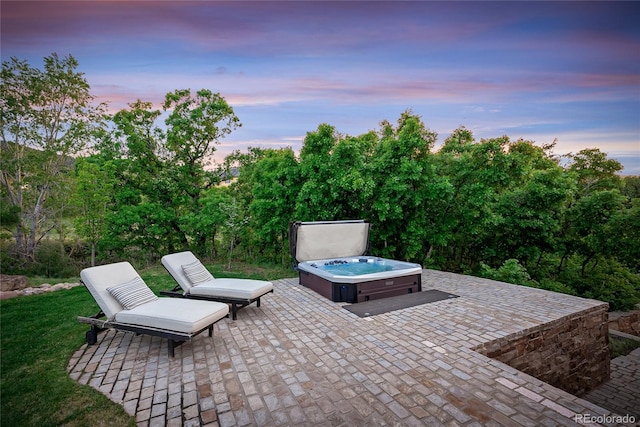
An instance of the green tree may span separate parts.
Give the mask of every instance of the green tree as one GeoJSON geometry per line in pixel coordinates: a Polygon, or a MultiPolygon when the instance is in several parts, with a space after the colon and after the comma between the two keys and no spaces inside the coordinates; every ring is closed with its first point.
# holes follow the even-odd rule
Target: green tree
{"type": "Polygon", "coordinates": [[[111,133],[103,135],[103,142],[99,145],[101,157],[106,161],[112,161],[115,169],[114,174],[117,181],[113,209],[107,218],[107,232],[103,239],[108,247],[116,251],[121,256],[128,252],[144,249],[148,256],[154,256],[161,251],[171,248],[185,241],[185,237],[174,230],[178,230],[176,214],[172,208],[174,191],[165,167],[166,155],[164,148],[166,133],[155,124],[162,112],[154,109],[151,103],[138,100],[125,109],[120,111],[113,116],[112,120],[115,127],[111,133]]]}
{"type": "MultiPolygon", "coordinates": [[[[165,199],[165,205],[172,205],[176,213],[176,222],[171,224],[172,232],[186,234],[180,227],[180,218],[198,210],[201,205],[200,199],[204,191],[219,183],[221,179],[219,175],[205,169],[216,150],[216,145],[227,135],[242,125],[232,109],[221,95],[203,88],[192,94],[189,89],[175,91],[166,95],[163,109],[170,112],[165,122],[167,130],[165,147],[168,153],[167,163],[165,163],[170,184],[175,190],[171,195],[171,201],[165,199]]],[[[191,238],[197,248],[206,247],[206,238],[201,232],[194,235],[186,236],[182,246],[187,247],[187,238],[191,238]]]]}
{"type": "Polygon", "coordinates": [[[300,155],[300,169],[302,184],[296,203],[296,217],[300,220],[331,220],[358,219],[366,216],[371,197],[375,184],[369,180],[367,168],[379,139],[375,133],[371,132],[357,137],[339,135],[331,125],[323,124],[318,127],[317,131],[308,133],[300,155]]]}
{"type": "Polygon", "coordinates": [[[502,195],[497,203],[495,210],[498,215],[495,238],[496,259],[501,260],[511,256],[523,261],[525,265],[530,266],[535,262],[538,266],[544,253],[552,253],[555,249],[556,236],[561,229],[567,202],[573,195],[573,182],[559,167],[533,172],[531,178],[518,187],[502,195]]]}
{"type": "Polygon", "coordinates": [[[236,200],[239,207],[246,210],[242,214],[250,219],[249,224],[241,229],[242,233],[241,240],[245,243],[243,247],[246,251],[244,256],[251,257],[257,256],[261,258],[264,254],[268,259],[271,254],[265,254],[265,242],[258,236],[260,225],[253,216],[251,212],[251,207],[254,202],[254,171],[259,161],[268,156],[271,150],[257,147],[249,147],[246,153],[237,150],[225,158],[223,163],[216,172],[220,177],[229,177],[229,184],[230,196],[236,200]]]}
{"type": "Polygon", "coordinates": [[[228,256],[228,270],[231,270],[231,264],[233,256],[233,252],[244,229],[249,222],[250,217],[245,214],[246,209],[239,205],[238,201],[232,197],[228,203],[221,203],[219,207],[223,214],[224,218],[224,224],[223,233],[226,237],[229,249],[228,256]]]}
{"type": "Polygon", "coordinates": [[[234,179],[230,182],[229,186],[234,196],[245,206],[250,206],[253,199],[253,171],[260,160],[266,156],[269,150],[258,147],[249,147],[246,152],[241,152],[240,150],[236,150],[226,157],[222,165],[218,169],[216,173],[220,176],[225,177],[233,177],[234,179]]]}
{"type": "Polygon", "coordinates": [[[107,216],[110,210],[110,204],[113,198],[114,184],[112,163],[107,163],[100,165],[91,158],[81,158],[76,161],[76,190],[74,202],[79,212],[75,219],[75,231],[89,242],[91,249],[91,266],[95,266],[96,256],[96,246],[104,234],[107,216]]]}
{"type": "Polygon", "coordinates": [[[315,132],[307,132],[300,154],[300,169],[302,184],[296,202],[296,219],[304,221],[344,219],[335,217],[336,213],[329,202],[331,198],[328,182],[333,176],[334,172],[330,167],[331,152],[337,143],[339,137],[334,127],[327,124],[321,124],[315,132]]]}
{"type": "Polygon", "coordinates": [[[487,263],[492,267],[499,267],[506,259],[517,258],[529,267],[532,261],[541,262],[543,253],[555,251],[555,234],[560,229],[566,205],[573,195],[573,178],[565,173],[551,153],[555,143],[537,147],[532,141],[518,140],[513,142],[506,136],[475,141],[471,132],[463,127],[455,130],[437,154],[439,169],[450,181],[453,188],[453,196],[446,210],[450,225],[450,243],[447,248],[449,268],[473,272],[481,262],[487,263]]]}
{"type": "MultiPolygon", "coordinates": [[[[2,81],[0,85],[0,96],[2,135],[0,142],[0,181],[4,189],[5,200],[20,217],[14,232],[17,249],[22,257],[33,259],[39,241],[53,228],[51,207],[52,195],[57,192],[66,172],[73,168],[73,157],[89,144],[94,128],[102,121],[103,105],[93,106],[89,86],[82,72],[77,72],[78,62],[71,56],[60,59],[56,53],[44,58],[44,69],[33,68],[27,62],[13,58],[2,63],[2,81]]],[[[63,197],[61,193],[56,195],[59,200],[63,197]]]]}
{"type": "Polygon", "coordinates": [[[631,199],[636,199],[640,198],[640,176],[625,176],[621,179],[623,179],[623,187],[622,191],[624,195],[625,195],[631,199]]]}
{"type": "Polygon", "coordinates": [[[379,139],[375,133],[370,133],[355,137],[348,136],[337,141],[329,157],[328,168],[332,175],[325,183],[326,188],[324,191],[328,196],[326,203],[331,210],[329,217],[336,219],[360,219],[368,216],[370,202],[376,185],[368,176],[367,167],[370,163],[374,148],[378,143],[379,139]]]}
{"type": "Polygon", "coordinates": [[[602,152],[598,149],[586,149],[574,154],[568,154],[570,162],[566,168],[575,178],[577,188],[574,200],[568,205],[566,217],[559,236],[559,241],[563,247],[558,268],[559,273],[563,269],[567,260],[576,253],[582,256],[580,272],[584,275],[588,263],[598,258],[598,254],[611,254],[611,241],[606,234],[610,232],[610,221],[622,209],[625,198],[620,192],[624,185],[622,179],[616,174],[622,170],[622,165],[616,160],[607,158],[607,154],[602,152]]]}
{"type": "Polygon", "coordinates": [[[494,211],[497,216],[495,235],[492,240],[495,256],[494,262],[500,262],[513,256],[531,269],[534,261],[538,267],[545,253],[555,252],[557,236],[561,229],[566,208],[572,200],[575,190],[575,182],[572,176],[564,171],[549,153],[554,144],[540,147],[529,141],[519,140],[508,145],[510,184],[498,194],[494,211]]]}
{"type": "Polygon", "coordinates": [[[373,148],[377,143],[377,136],[371,133],[358,137],[340,136],[332,126],[324,124],[318,127],[317,131],[308,133],[300,155],[300,175],[302,183],[296,202],[296,218],[304,221],[358,219],[365,215],[374,185],[366,174],[366,166],[370,160],[373,148]]]}
{"type": "Polygon", "coordinates": [[[585,275],[587,265],[601,256],[615,256],[618,246],[617,242],[612,239],[613,233],[613,221],[623,208],[624,198],[618,190],[596,191],[589,195],[581,198],[571,208],[568,213],[568,218],[570,222],[572,240],[570,243],[577,253],[583,257],[581,276],[585,275]]]}
{"type": "Polygon", "coordinates": [[[284,263],[288,256],[288,224],[294,220],[295,202],[300,187],[299,166],[292,149],[287,148],[276,150],[266,150],[263,157],[257,161],[252,170],[252,199],[249,208],[252,220],[253,242],[261,251],[265,255],[284,263]]]}
{"type": "Polygon", "coordinates": [[[165,111],[171,111],[165,122],[168,129],[166,145],[168,150],[173,154],[173,159],[191,167],[202,166],[209,156],[213,155],[216,150],[215,145],[223,138],[242,125],[232,109],[221,95],[206,89],[201,89],[192,96],[191,91],[187,90],[177,90],[166,95],[163,107],[165,111]]]}
{"type": "Polygon", "coordinates": [[[109,233],[106,237],[111,247],[120,251],[126,248],[143,248],[152,255],[174,251],[178,248],[187,248],[192,240],[197,248],[205,248],[207,236],[204,232],[188,236],[194,218],[182,219],[202,208],[200,200],[204,191],[219,182],[219,176],[215,172],[204,170],[220,139],[231,132],[240,123],[231,108],[220,95],[207,90],[200,90],[193,97],[189,90],[178,90],[166,95],[163,107],[168,113],[164,129],[155,124],[163,112],[153,109],[151,103],[138,101],[130,105],[129,109],[118,112],[113,118],[115,126],[114,132],[104,138],[103,152],[116,160],[116,175],[120,182],[115,199],[115,212],[110,217],[109,233]]]}
{"type": "Polygon", "coordinates": [[[199,205],[198,209],[187,213],[181,217],[180,227],[192,238],[192,251],[202,255],[207,254],[207,246],[209,249],[208,254],[211,258],[215,258],[218,253],[216,240],[219,236],[219,231],[223,228],[225,219],[225,212],[219,207],[222,205],[227,205],[231,204],[231,195],[228,187],[213,187],[204,191],[202,197],[199,198],[199,205]]]}
{"type": "Polygon", "coordinates": [[[614,159],[608,159],[607,154],[596,148],[592,149],[584,149],[575,154],[566,155],[570,161],[568,169],[576,174],[578,184],[582,195],[587,195],[594,191],[614,189],[621,189],[623,185],[622,179],[616,174],[624,169],[621,163],[614,159]]]}
{"type": "Polygon", "coordinates": [[[452,188],[451,197],[443,212],[448,218],[449,241],[446,247],[446,268],[453,270],[465,270],[478,264],[483,258],[495,256],[493,245],[486,246],[493,238],[499,218],[495,211],[498,193],[506,184],[509,174],[502,166],[509,164],[504,158],[509,139],[501,138],[476,142],[471,132],[464,128],[458,128],[445,141],[437,156],[440,174],[448,179],[452,188]]]}
{"type": "Polygon", "coordinates": [[[387,121],[381,122],[380,142],[375,149],[368,172],[375,189],[372,193],[370,205],[370,217],[375,230],[371,244],[381,256],[410,260],[424,261],[425,247],[431,247],[439,233],[437,223],[434,219],[439,216],[438,211],[443,207],[450,195],[450,188],[447,180],[437,175],[431,150],[437,138],[436,134],[425,127],[420,117],[407,110],[401,115],[395,127],[387,121]]]}
{"type": "MultiPolygon", "coordinates": [[[[636,198],[631,200],[631,206],[623,208],[613,215],[609,221],[610,231],[609,241],[613,243],[611,254],[636,274],[640,274],[640,239],[637,237],[640,236],[640,198],[636,198]]],[[[638,289],[639,294],[640,296],[640,289],[638,289]]]]}

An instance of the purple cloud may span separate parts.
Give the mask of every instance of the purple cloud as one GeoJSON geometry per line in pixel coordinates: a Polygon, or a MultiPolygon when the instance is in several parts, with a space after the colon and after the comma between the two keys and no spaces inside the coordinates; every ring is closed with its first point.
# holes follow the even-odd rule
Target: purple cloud
{"type": "Polygon", "coordinates": [[[403,110],[410,107],[443,137],[462,124],[488,137],[514,131],[513,139],[528,134],[550,142],[556,136],[574,150],[581,140],[588,146],[614,147],[617,153],[640,151],[640,125],[636,116],[640,108],[640,2],[323,2],[113,1],[4,1],[0,2],[2,57],[16,56],[40,67],[43,57],[53,53],[76,56],[99,101],[110,100],[113,112],[140,98],[159,106],[166,93],[181,88],[199,89],[205,87],[222,94],[237,111],[245,126],[230,136],[228,144],[287,144],[326,121],[346,133],[356,134],[375,128],[382,119],[394,121],[403,110]]]}

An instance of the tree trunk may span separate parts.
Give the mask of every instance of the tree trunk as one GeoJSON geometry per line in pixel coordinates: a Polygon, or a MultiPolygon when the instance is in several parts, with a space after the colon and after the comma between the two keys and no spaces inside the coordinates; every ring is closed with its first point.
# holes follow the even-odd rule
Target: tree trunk
{"type": "Polygon", "coordinates": [[[425,257],[425,259],[429,259],[431,256],[434,249],[433,245],[430,245],[430,246],[425,257]]]}
{"type": "Polygon", "coordinates": [[[44,185],[40,192],[36,203],[33,212],[32,220],[29,229],[29,233],[27,237],[25,256],[31,260],[34,260],[35,256],[35,251],[37,244],[38,223],[40,222],[42,214],[43,206],[46,199],[46,195],[48,187],[48,185],[44,185]]]}
{"type": "Polygon", "coordinates": [[[26,252],[25,243],[25,237],[23,233],[23,221],[21,216],[19,222],[16,226],[15,239],[16,245],[16,249],[19,254],[23,254],[26,252]]]}
{"type": "Polygon", "coordinates": [[[562,271],[563,265],[565,261],[569,254],[566,250],[562,257],[556,273],[558,276],[562,271]]]}
{"type": "Polygon", "coordinates": [[[544,252],[545,251],[541,250],[536,263],[536,270],[539,270],[541,262],[544,252]]]}
{"type": "Polygon", "coordinates": [[[233,253],[234,243],[234,238],[232,237],[231,239],[229,251],[228,267],[228,271],[231,271],[232,251],[233,253]]]}
{"type": "Polygon", "coordinates": [[[211,259],[215,259],[217,257],[216,242],[216,231],[215,228],[213,232],[211,235],[211,246],[212,244],[211,251],[211,259]]]}

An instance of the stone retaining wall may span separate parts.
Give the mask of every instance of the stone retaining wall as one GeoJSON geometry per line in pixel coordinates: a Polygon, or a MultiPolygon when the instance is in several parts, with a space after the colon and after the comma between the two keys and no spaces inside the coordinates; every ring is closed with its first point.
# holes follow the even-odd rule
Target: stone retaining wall
{"type": "Polygon", "coordinates": [[[610,358],[608,346],[608,304],[599,306],[523,331],[480,345],[473,350],[507,364],[512,367],[568,392],[578,396],[592,389],[603,382],[608,380],[610,375],[610,358]]]}
{"type": "Polygon", "coordinates": [[[633,335],[640,336],[640,311],[632,311],[634,312],[622,313],[610,313],[609,318],[609,328],[615,330],[625,333],[633,335]]]}

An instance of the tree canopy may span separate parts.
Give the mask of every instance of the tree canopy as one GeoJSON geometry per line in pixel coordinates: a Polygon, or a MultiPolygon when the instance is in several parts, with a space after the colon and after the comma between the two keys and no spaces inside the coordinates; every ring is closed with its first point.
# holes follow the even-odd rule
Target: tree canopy
{"type": "Polygon", "coordinates": [[[60,60],[55,54],[46,58],[43,71],[15,58],[3,63],[1,93],[2,118],[1,165],[2,227],[11,229],[18,257],[34,258],[38,244],[54,228],[62,242],[65,227],[73,227],[73,235],[91,248],[91,261],[122,259],[153,263],[164,254],[187,248],[203,256],[289,263],[288,224],[293,221],[364,219],[372,223],[370,254],[421,263],[425,267],[477,275],[605,300],[614,308],[631,308],[640,298],[640,178],[619,176],[623,166],[596,147],[565,155],[566,162],[552,152],[556,146],[502,136],[478,140],[463,126],[446,136],[441,147],[436,149],[437,134],[427,127],[420,116],[407,109],[394,123],[383,120],[377,129],[360,135],[345,135],[326,122],[306,134],[298,156],[290,147],[278,149],[253,148],[230,155],[219,165],[210,163],[218,142],[242,124],[222,95],[205,89],[194,92],[185,88],[166,94],[161,111],[148,101],[138,100],[111,116],[104,114],[103,106],[93,106],[89,87],[72,56],[60,60]],[[234,182],[225,187],[221,180],[234,176],[234,182]]]}
{"type": "Polygon", "coordinates": [[[55,226],[54,219],[65,206],[55,195],[64,190],[66,175],[72,168],[73,158],[87,146],[95,130],[102,122],[103,105],[92,106],[93,97],[83,73],[76,71],[78,63],[71,55],[60,59],[56,53],[44,58],[44,69],[34,68],[27,63],[14,57],[2,63],[2,79],[0,85],[0,122],[2,130],[0,142],[0,182],[2,186],[3,204],[7,203],[8,209],[2,209],[17,215],[14,221],[14,235],[18,252],[26,258],[33,259],[38,242],[55,226]]]}

